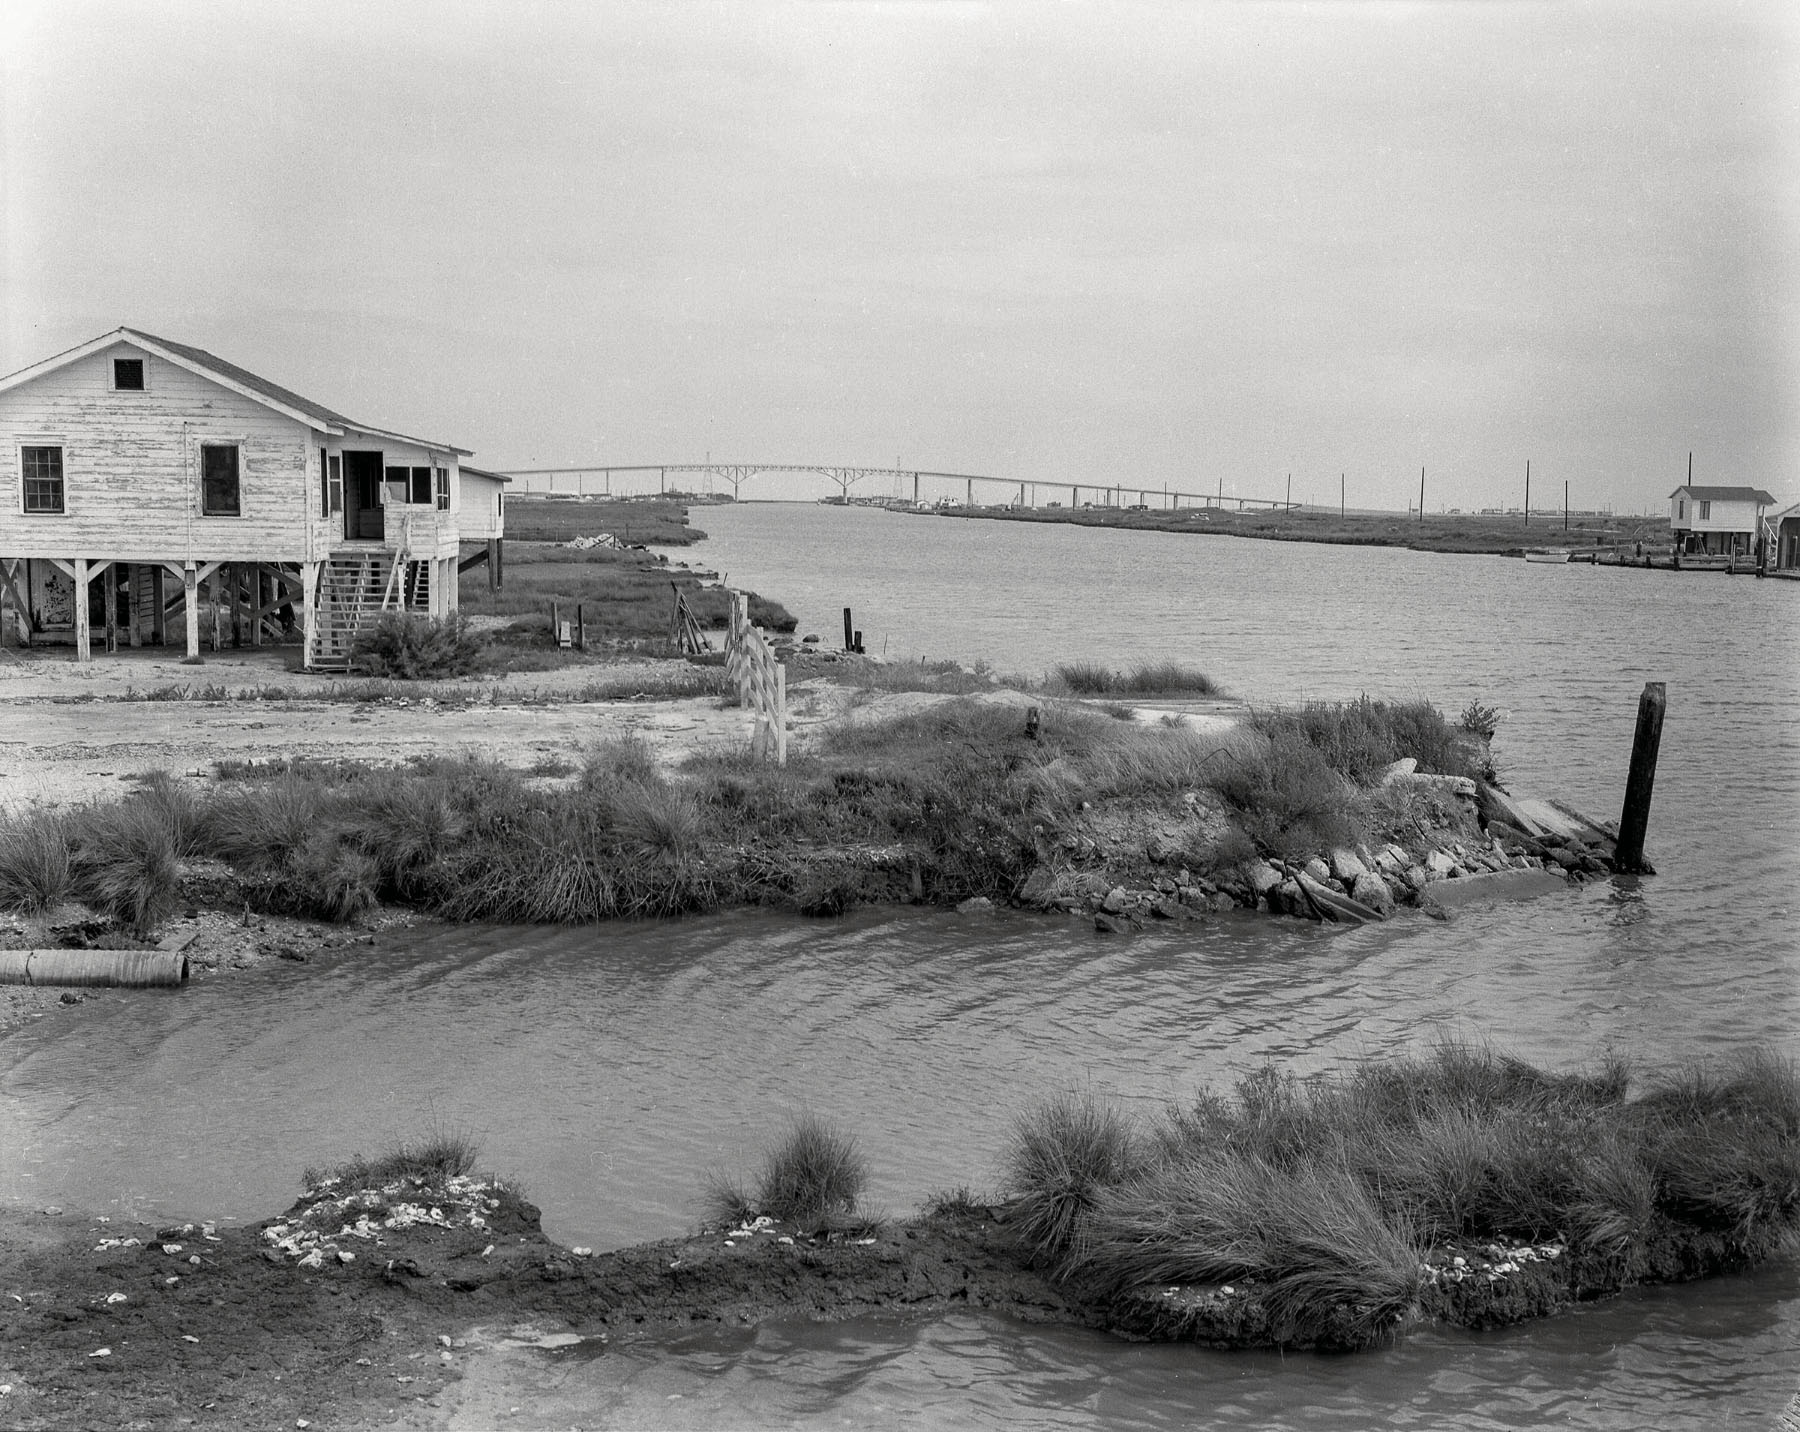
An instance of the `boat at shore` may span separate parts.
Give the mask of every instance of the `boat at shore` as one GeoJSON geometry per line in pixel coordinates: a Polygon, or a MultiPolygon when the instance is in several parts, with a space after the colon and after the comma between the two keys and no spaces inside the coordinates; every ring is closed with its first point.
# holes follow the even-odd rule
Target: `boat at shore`
{"type": "Polygon", "coordinates": [[[1530,549],[1525,552],[1525,561],[1533,563],[1567,564],[1570,559],[1569,549],[1561,548],[1552,549],[1530,549]]]}

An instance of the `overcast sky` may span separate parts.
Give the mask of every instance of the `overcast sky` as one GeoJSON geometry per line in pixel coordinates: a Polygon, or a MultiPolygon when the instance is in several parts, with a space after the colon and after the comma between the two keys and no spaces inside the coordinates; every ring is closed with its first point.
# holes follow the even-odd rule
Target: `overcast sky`
{"type": "Polygon", "coordinates": [[[3,368],[9,371],[125,323],[202,347],[370,423],[458,442],[491,468],[714,460],[890,465],[1260,495],[1335,501],[1345,471],[1352,505],[1405,507],[1426,468],[1429,507],[1517,503],[1528,457],[1537,493],[1630,511],[1663,502],[1693,450],[1695,478],[1800,497],[1800,7],[1790,3],[1088,4],[199,4],[0,2],[3,368]]]}

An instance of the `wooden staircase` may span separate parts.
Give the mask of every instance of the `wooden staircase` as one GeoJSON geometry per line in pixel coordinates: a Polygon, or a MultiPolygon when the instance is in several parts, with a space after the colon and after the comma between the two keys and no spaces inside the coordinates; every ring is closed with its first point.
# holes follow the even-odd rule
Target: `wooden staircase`
{"type": "Polygon", "coordinates": [[[325,671],[349,671],[354,643],[360,634],[374,627],[383,612],[399,608],[399,567],[392,554],[380,552],[354,552],[332,555],[320,573],[312,648],[308,655],[310,668],[325,671]]]}

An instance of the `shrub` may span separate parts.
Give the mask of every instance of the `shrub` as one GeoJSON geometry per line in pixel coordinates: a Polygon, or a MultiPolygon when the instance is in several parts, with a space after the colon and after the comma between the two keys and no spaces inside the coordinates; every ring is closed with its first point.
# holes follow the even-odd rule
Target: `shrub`
{"type": "Polygon", "coordinates": [[[372,676],[404,680],[434,679],[470,675],[480,668],[486,644],[460,612],[439,619],[408,612],[385,612],[373,628],[358,635],[351,650],[352,667],[372,676]]]}
{"type": "Polygon", "coordinates": [[[0,817],[0,908],[38,915],[64,902],[71,894],[73,878],[66,820],[59,815],[47,812],[32,812],[11,817],[0,817]]]}
{"type": "Polygon", "coordinates": [[[170,916],[177,903],[179,880],[176,838],[163,810],[148,801],[130,800],[113,805],[90,807],[71,822],[74,894],[94,910],[142,935],[170,916]]]}

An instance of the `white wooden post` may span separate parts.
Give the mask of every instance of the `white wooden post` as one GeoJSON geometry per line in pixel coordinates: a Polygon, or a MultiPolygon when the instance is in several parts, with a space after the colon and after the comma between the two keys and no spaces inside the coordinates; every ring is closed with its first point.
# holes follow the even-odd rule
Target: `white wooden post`
{"type": "Polygon", "coordinates": [[[302,669],[312,669],[317,627],[317,597],[320,584],[320,569],[322,564],[316,560],[301,563],[302,581],[302,630],[303,644],[302,669]]]}
{"type": "Polygon", "coordinates": [[[776,663],[776,725],[777,741],[776,750],[778,767],[785,767],[787,751],[787,733],[786,718],[787,712],[785,670],[785,664],[776,663]]]}
{"type": "Polygon", "coordinates": [[[88,561],[84,558],[75,558],[74,563],[74,609],[77,662],[85,662],[91,659],[91,637],[88,598],[88,561]]]}
{"type": "Polygon", "coordinates": [[[197,660],[199,656],[198,582],[195,564],[190,561],[183,568],[186,659],[197,660]]]}

